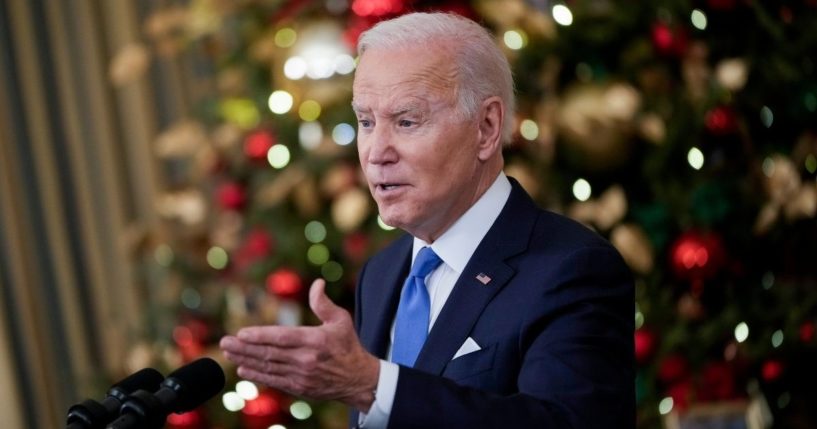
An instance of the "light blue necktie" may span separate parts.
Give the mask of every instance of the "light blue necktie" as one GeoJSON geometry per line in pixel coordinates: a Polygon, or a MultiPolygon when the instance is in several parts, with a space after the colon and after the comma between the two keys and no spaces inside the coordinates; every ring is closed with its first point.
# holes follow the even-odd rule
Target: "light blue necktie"
{"type": "Polygon", "coordinates": [[[423,247],[416,257],[410,273],[403,286],[396,317],[394,339],[392,353],[392,362],[412,367],[418,356],[428,335],[430,311],[430,299],[425,283],[425,277],[433,271],[442,261],[436,253],[429,247],[423,247]]]}

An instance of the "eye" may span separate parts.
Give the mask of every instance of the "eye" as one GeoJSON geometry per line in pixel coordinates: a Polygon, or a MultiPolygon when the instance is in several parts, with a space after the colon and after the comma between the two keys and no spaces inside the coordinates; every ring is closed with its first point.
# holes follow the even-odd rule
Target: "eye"
{"type": "Polygon", "coordinates": [[[372,121],[368,119],[360,119],[359,118],[358,123],[361,128],[370,128],[372,125],[372,121]]]}
{"type": "Polygon", "coordinates": [[[414,126],[416,123],[413,121],[405,119],[402,119],[398,121],[398,126],[401,127],[405,128],[414,126]]]}

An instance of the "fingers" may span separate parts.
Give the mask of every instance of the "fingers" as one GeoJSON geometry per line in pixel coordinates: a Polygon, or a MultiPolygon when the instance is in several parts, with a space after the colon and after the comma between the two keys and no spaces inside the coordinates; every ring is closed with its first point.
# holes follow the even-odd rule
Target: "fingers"
{"type": "Polygon", "coordinates": [[[337,322],[349,314],[346,311],[332,302],[325,292],[325,281],[322,279],[316,279],[313,283],[310,289],[309,298],[310,307],[315,314],[322,322],[327,323],[337,322]]]}
{"type": "Polygon", "coordinates": [[[246,327],[239,330],[236,336],[239,340],[246,343],[265,344],[281,347],[301,347],[313,344],[312,337],[309,328],[303,327],[265,326],[256,326],[252,327],[246,327]]]}

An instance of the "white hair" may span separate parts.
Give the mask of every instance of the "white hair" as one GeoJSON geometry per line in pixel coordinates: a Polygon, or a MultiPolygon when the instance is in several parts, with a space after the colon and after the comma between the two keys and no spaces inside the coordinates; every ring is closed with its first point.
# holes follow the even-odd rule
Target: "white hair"
{"type": "Polygon", "coordinates": [[[497,45],[495,39],[485,28],[473,21],[458,15],[445,13],[411,13],[386,21],[381,22],[361,35],[357,48],[359,57],[369,48],[394,49],[418,46],[424,44],[433,45],[448,41],[456,52],[455,58],[458,68],[458,93],[459,111],[471,119],[476,115],[483,101],[492,96],[499,96],[505,107],[505,113],[502,134],[502,142],[510,142],[512,132],[515,103],[512,73],[507,59],[497,45]]]}

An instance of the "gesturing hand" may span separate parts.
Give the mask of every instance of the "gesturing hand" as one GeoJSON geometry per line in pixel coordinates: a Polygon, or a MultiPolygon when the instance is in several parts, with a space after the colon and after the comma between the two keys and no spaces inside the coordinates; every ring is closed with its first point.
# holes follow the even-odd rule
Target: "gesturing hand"
{"type": "Polygon", "coordinates": [[[318,326],[286,327],[282,326],[260,326],[243,328],[234,336],[225,336],[219,343],[226,358],[238,365],[237,373],[240,377],[267,385],[295,395],[316,399],[338,400],[367,413],[373,401],[379,373],[379,360],[363,348],[354,330],[352,320],[348,312],[334,304],[325,294],[325,282],[320,279],[312,283],[309,296],[310,308],[323,323],[318,326]]]}

